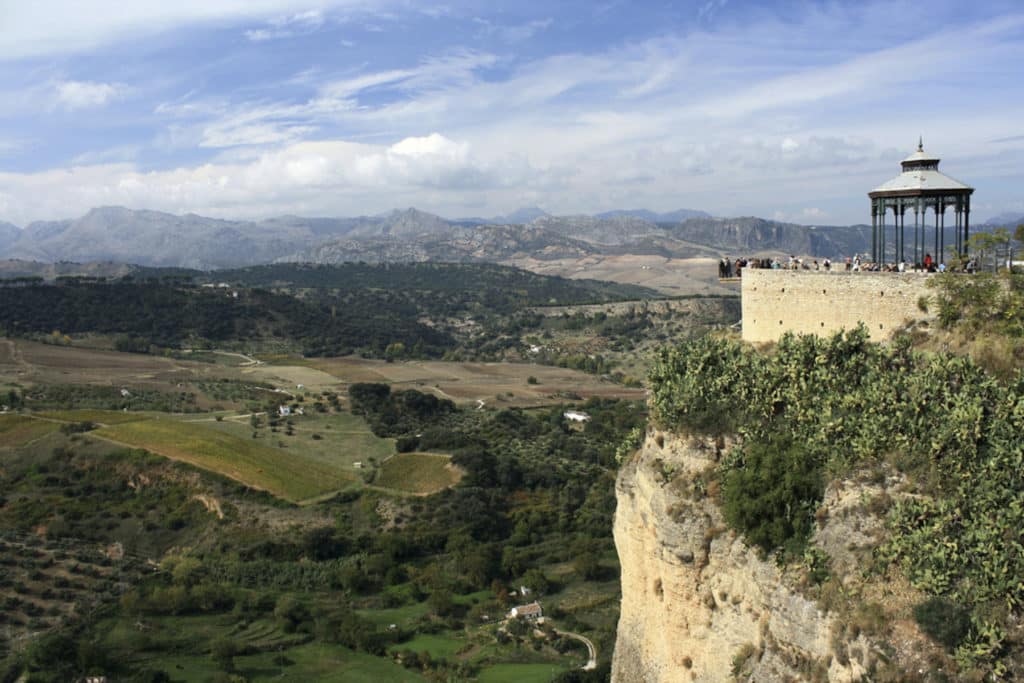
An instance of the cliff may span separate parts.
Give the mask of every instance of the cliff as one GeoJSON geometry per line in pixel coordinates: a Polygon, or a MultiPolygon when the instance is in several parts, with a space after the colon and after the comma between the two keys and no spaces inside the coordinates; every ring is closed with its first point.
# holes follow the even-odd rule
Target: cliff
{"type": "MultiPolygon", "coordinates": [[[[808,576],[762,557],[726,526],[714,497],[714,481],[708,476],[729,444],[704,438],[675,436],[651,431],[640,450],[621,468],[616,487],[618,505],[613,529],[621,566],[622,602],[611,680],[616,683],[700,681],[857,681],[879,666],[878,649],[860,629],[850,629],[845,621],[823,611],[815,600],[805,596],[808,576]]],[[[885,490],[874,485],[846,483],[844,488],[832,487],[826,494],[815,539],[832,557],[832,570],[852,570],[864,557],[857,555],[878,539],[882,527],[862,503],[885,490]]]]}

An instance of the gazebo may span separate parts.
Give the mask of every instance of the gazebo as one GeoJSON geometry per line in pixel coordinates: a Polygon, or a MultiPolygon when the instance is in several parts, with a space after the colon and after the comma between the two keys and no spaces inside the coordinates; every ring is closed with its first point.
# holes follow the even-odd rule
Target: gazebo
{"type": "Polygon", "coordinates": [[[919,140],[918,150],[902,161],[902,173],[870,192],[872,219],[872,261],[883,264],[887,262],[887,216],[890,211],[894,214],[892,262],[906,261],[904,226],[907,211],[914,212],[914,240],[911,262],[922,263],[925,253],[931,253],[936,264],[942,262],[946,239],[945,213],[951,207],[955,216],[955,233],[953,244],[958,255],[966,255],[969,231],[970,198],[974,189],[938,171],[940,159],[926,154],[923,149],[923,140],[919,140]],[[926,216],[930,208],[934,215],[934,248],[929,250],[926,238],[926,216]]]}

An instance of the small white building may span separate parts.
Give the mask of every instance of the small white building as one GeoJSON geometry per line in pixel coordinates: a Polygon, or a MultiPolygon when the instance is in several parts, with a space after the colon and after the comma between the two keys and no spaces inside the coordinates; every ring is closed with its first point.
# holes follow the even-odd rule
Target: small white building
{"type": "Polygon", "coordinates": [[[509,613],[509,618],[524,618],[532,621],[536,621],[543,618],[543,611],[541,605],[535,601],[525,605],[516,606],[512,608],[509,613]]]}
{"type": "Polygon", "coordinates": [[[563,413],[564,418],[574,422],[584,423],[590,420],[591,416],[585,412],[570,410],[563,413]]]}
{"type": "Polygon", "coordinates": [[[290,416],[292,412],[290,406],[284,405],[280,405],[278,411],[280,416],[290,416]]]}

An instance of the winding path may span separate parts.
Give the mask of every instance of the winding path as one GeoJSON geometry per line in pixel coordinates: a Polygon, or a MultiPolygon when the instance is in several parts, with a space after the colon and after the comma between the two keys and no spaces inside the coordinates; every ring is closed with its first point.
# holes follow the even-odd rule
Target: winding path
{"type": "Polygon", "coordinates": [[[581,669],[587,671],[596,669],[597,665],[597,654],[596,649],[592,641],[582,635],[576,633],[563,631],[555,629],[555,633],[559,635],[579,640],[585,644],[588,650],[589,658],[587,662],[581,669]]]}

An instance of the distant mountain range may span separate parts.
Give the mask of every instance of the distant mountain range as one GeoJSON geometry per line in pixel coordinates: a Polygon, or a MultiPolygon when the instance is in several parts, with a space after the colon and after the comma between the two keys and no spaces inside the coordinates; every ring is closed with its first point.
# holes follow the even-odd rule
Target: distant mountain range
{"type": "Polygon", "coordinates": [[[1011,232],[1017,225],[1024,224],[1024,213],[1014,212],[1005,212],[987,220],[982,225],[986,227],[1005,227],[1010,228],[1011,232]]]}
{"type": "Polygon", "coordinates": [[[73,220],[35,222],[22,229],[0,222],[0,258],[57,263],[62,261],[135,263],[143,266],[212,269],[288,261],[335,263],[350,261],[502,261],[525,257],[546,260],[602,254],[651,254],[677,258],[735,256],[768,253],[796,254],[835,258],[869,250],[870,228],[866,226],[811,227],[750,217],[714,218],[703,212],[686,209],[661,214],[640,209],[611,211],[596,215],[553,216],[535,207],[487,220],[467,218],[452,220],[411,208],[379,215],[348,218],[313,218],[282,216],[260,221],[237,221],[104,206],[73,220]]]}

